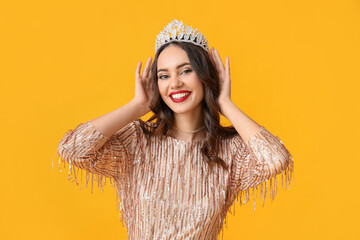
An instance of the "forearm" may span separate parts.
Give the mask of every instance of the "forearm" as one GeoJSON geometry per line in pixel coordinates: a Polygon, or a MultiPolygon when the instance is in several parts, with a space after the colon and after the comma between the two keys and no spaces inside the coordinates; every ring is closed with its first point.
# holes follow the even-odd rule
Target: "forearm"
{"type": "Polygon", "coordinates": [[[148,112],[145,108],[136,102],[137,101],[132,100],[132,101],[113,111],[99,117],[95,119],[91,120],[93,127],[99,131],[104,135],[110,137],[129,123],[139,118],[144,115],[148,112]]]}
{"type": "Polygon", "coordinates": [[[258,132],[261,126],[253,120],[242,111],[230,100],[229,100],[225,102],[221,104],[220,103],[221,112],[231,123],[244,141],[246,142],[253,136],[258,132]]]}

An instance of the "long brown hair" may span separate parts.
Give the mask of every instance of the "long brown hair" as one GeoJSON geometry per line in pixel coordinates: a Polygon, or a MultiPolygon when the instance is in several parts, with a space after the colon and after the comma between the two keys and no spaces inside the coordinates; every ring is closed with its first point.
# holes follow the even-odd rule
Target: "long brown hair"
{"type": "Polygon", "coordinates": [[[207,52],[201,47],[191,43],[174,41],[161,46],[156,53],[151,68],[154,95],[150,107],[154,114],[145,122],[140,119],[139,118],[140,126],[146,134],[154,136],[160,135],[169,136],[169,130],[173,128],[174,118],[173,112],[162,99],[158,89],[157,64],[158,58],[161,52],[168,46],[172,44],[181,48],[186,52],[192,67],[199,77],[203,85],[204,91],[204,97],[201,103],[202,104],[204,124],[207,132],[201,151],[212,169],[213,163],[218,163],[228,171],[228,165],[220,158],[216,156],[219,149],[219,138],[228,138],[238,133],[233,126],[225,127],[220,125],[220,110],[217,100],[220,91],[218,73],[211,60],[207,52]],[[154,120],[156,120],[153,128],[147,128],[144,126],[152,126],[152,124],[146,124],[154,120]]]}

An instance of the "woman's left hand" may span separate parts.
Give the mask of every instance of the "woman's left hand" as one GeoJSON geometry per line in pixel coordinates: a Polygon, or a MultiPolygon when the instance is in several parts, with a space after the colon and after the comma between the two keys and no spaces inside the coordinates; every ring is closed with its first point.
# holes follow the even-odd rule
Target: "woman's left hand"
{"type": "Polygon", "coordinates": [[[218,72],[220,84],[220,93],[218,99],[218,103],[220,107],[221,108],[222,108],[222,104],[226,104],[225,103],[230,101],[231,103],[231,83],[230,74],[229,57],[226,57],[225,62],[225,67],[224,65],[217,50],[216,49],[212,47],[210,51],[210,57],[214,64],[218,72]]]}

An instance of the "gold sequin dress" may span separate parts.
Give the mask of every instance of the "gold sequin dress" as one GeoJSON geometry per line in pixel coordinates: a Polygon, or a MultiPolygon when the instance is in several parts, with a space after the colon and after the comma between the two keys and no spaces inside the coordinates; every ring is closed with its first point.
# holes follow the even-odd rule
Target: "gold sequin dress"
{"type": "Polygon", "coordinates": [[[276,175],[281,173],[282,186],[290,184],[294,169],[293,158],[280,139],[269,132],[264,126],[251,138],[246,142],[237,134],[231,138],[222,140],[218,156],[230,166],[228,171],[218,165],[212,171],[200,152],[203,141],[185,141],[171,137],[146,135],[140,127],[138,120],[131,122],[109,138],[105,136],[91,125],[91,121],[81,123],[73,130],[68,130],[61,140],[58,147],[59,167],[61,163],[69,165],[69,178],[77,181],[80,177],[79,169],[86,171],[86,187],[90,179],[93,188],[94,180],[102,190],[107,178],[115,185],[119,213],[122,223],[126,225],[129,240],[167,239],[202,239],[210,240],[217,239],[226,224],[226,216],[228,212],[232,213],[231,206],[239,200],[242,205],[249,200],[250,188],[254,195],[256,190],[261,194],[264,203],[269,184],[271,199],[275,197],[277,186],[276,175]]]}

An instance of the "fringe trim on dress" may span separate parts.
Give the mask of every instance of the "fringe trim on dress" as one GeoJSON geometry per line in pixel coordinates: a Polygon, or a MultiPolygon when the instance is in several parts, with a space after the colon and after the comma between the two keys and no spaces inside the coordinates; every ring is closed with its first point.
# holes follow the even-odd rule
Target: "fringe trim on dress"
{"type": "MultiPolygon", "coordinates": [[[[269,179],[251,188],[244,190],[240,190],[232,189],[228,194],[234,196],[229,196],[231,201],[228,202],[228,209],[225,217],[224,215],[224,220],[219,231],[219,235],[221,233],[223,240],[224,229],[228,230],[227,225],[227,217],[229,213],[235,216],[235,207],[238,201],[240,203],[240,207],[247,203],[250,199],[251,194],[254,204],[254,212],[256,209],[256,198],[260,196],[263,202],[262,207],[264,207],[268,190],[269,190],[270,194],[271,202],[272,203],[276,196],[278,187],[277,182],[277,178],[280,174],[277,174],[269,179]],[[232,198],[235,196],[235,202],[232,198]],[[233,206],[233,211],[231,210],[233,206]]],[[[290,190],[291,180],[293,179],[295,182],[294,161],[293,157],[290,153],[289,158],[289,163],[285,170],[281,172],[281,183],[282,188],[286,190],[286,189],[290,190]],[[284,185],[284,180],[285,182],[285,188],[284,185]]]]}
{"type": "Polygon", "coordinates": [[[71,164],[72,161],[68,162],[60,156],[58,152],[54,156],[52,160],[52,167],[54,170],[54,158],[58,159],[58,170],[63,173],[63,170],[67,170],[68,174],[68,180],[80,187],[81,191],[83,184],[83,171],[85,171],[86,177],[85,188],[87,188],[90,180],[91,184],[91,194],[93,194],[94,181],[97,187],[101,189],[104,195],[104,188],[106,185],[107,179],[110,183],[110,185],[115,191],[117,207],[116,210],[118,212],[119,216],[122,225],[126,230],[126,226],[124,218],[122,209],[122,205],[119,192],[117,186],[116,182],[113,178],[102,176],[104,175],[92,173],[81,168],[71,164]]]}

